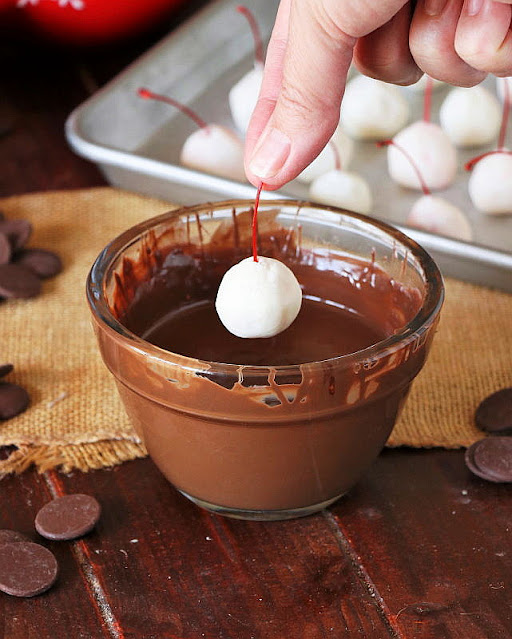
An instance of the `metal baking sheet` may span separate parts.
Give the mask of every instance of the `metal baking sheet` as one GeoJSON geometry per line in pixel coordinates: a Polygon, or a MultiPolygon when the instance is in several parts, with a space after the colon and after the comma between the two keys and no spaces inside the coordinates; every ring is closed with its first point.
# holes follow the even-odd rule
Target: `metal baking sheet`
{"type": "MultiPolygon", "coordinates": [[[[109,182],[113,185],[163,198],[175,203],[190,204],[227,198],[253,198],[256,190],[250,184],[232,181],[185,168],[178,165],[179,151],[187,136],[193,132],[195,125],[183,114],[162,104],[142,100],[135,94],[138,87],[145,86],[157,92],[168,94],[194,108],[206,120],[232,126],[227,98],[230,87],[253,66],[253,43],[246,20],[236,11],[237,2],[230,0],[215,0],[140,58],[73,112],[66,123],[67,140],[77,153],[97,163],[109,182]]],[[[357,142],[351,168],[366,177],[372,186],[375,204],[372,215],[396,225],[422,244],[436,259],[445,274],[512,292],[512,216],[487,216],[473,209],[467,193],[467,175],[462,167],[466,161],[487,148],[459,152],[459,172],[456,182],[442,194],[465,211],[474,229],[475,243],[461,242],[438,235],[406,227],[404,223],[408,212],[419,193],[401,188],[388,178],[386,167],[386,151],[369,142],[357,142]]],[[[273,0],[259,0],[252,7],[265,41],[269,38],[278,4],[273,0]]],[[[265,197],[289,197],[308,199],[307,186],[293,181],[279,192],[267,193],[265,197]]],[[[422,111],[422,94],[403,88],[404,93],[411,104],[412,120],[420,118],[422,111]]],[[[444,86],[434,92],[432,106],[435,121],[438,108],[450,87],[444,86]]],[[[488,78],[485,84],[494,92],[494,79],[488,78]]]]}

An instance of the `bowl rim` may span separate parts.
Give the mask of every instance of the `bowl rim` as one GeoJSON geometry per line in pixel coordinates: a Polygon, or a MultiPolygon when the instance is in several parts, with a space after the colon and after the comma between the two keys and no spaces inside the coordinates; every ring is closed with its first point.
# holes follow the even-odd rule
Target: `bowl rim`
{"type": "Polygon", "coordinates": [[[179,354],[159,347],[140,337],[122,325],[112,313],[103,295],[103,280],[113,262],[137,237],[164,222],[185,214],[194,214],[206,211],[249,209],[254,205],[254,199],[239,199],[205,202],[191,206],[180,206],[131,226],[110,241],[97,256],[89,272],[86,283],[86,296],[93,317],[99,325],[105,325],[113,331],[127,344],[146,354],[171,363],[173,359],[182,368],[192,370],[206,370],[239,375],[241,367],[250,369],[256,376],[260,370],[265,376],[270,368],[280,373],[294,372],[305,367],[323,367],[327,364],[334,365],[348,365],[371,360],[379,360],[418,338],[428,330],[439,314],[444,301],[445,293],[443,278],[435,261],[420,244],[392,225],[369,216],[333,206],[297,199],[265,199],[261,200],[260,207],[291,207],[299,210],[308,208],[340,214],[369,225],[386,234],[404,246],[420,265],[425,285],[425,298],[417,314],[399,331],[363,349],[347,354],[303,364],[279,365],[259,365],[227,363],[204,360],[179,354]]]}

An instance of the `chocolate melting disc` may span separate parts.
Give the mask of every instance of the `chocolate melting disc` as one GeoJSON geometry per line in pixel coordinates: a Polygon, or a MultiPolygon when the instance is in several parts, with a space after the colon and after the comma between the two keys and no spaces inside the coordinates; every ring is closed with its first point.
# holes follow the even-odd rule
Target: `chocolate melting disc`
{"type": "Polygon", "coordinates": [[[0,545],[0,590],[7,594],[20,597],[29,597],[43,593],[53,585],[57,577],[58,571],[58,564],[53,554],[46,548],[38,544],[24,541],[0,545]]]}
{"type": "Polygon", "coordinates": [[[512,431],[512,387],[508,387],[497,391],[485,398],[478,406],[475,415],[475,422],[477,427],[482,430],[491,433],[497,432],[512,431]]]}
{"type": "Polygon", "coordinates": [[[39,534],[48,539],[55,540],[70,540],[85,535],[94,528],[99,519],[101,509],[97,500],[93,496],[82,494],[72,494],[56,498],[41,508],[35,519],[35,527],[39,534]]]}

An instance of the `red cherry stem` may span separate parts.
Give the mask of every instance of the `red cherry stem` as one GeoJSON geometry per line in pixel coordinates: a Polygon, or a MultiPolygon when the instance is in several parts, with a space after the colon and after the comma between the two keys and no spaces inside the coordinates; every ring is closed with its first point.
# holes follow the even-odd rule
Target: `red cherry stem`
{"type": "Polygon", "coordinates": [[[486,157],[497,154],[508,155],[512,155],[512,151],[507,150],[503,149],[499,149],[490,151],[475,157],[468,161],[464,166],[465,170],[468,171],[472,170],[476,164],[486,157]]]}
{"type": "Polygon", "coordinates": [[[252,12],[246,7],[242,5],[237,6],[237,11],[245,16],[248,21],[250,27],[252,32],[254,42],[255,56],[255,62],[263,65],[264,61],[263,47],[260,29],[252,12]]]}
{"type": "Polygon", "coordinates": [[[424,195],[431,195],[431,191],[425,182],[421,173],[418,167],[415,162],[411,156],[402,146],[398,144],[393,140],[385,140],[377,143],[378,147],[388,146],[392,145],[400,151],[408,161],[412,167],[415,172],[418,179],[424,195]]]}
{"type": "Polygon", "coordinates": [[[432,99],[433,83],[433,79],[429,76],[427,76],[425,89],[424,92],[424,102],[423,119],[426,123],[431,121],[431,109],[432,99]]]}
{"type": "Polygon", "coordinates": [[[508,78],[506,78],[504,82],[504,101],[502,115],[502,119],[499,136],[498,145],[499,150],[503,149],[505,143],[510,110],[510,99],[511,99],[508,82],[508,78]]]}
{"type": "Polygon", "coordinates": [[[253,258],[254,262],[258,262],[258,241],[257,243],[258,235],[258,224],[257,220],[259,204],[261,192],[264,186],[265,185],[261,182],[258,187],[255,199],[252,222],[252,248],[253,258]]]}
{"type": "Polygon", "coordinates": [[[180,102],[167,96],[155,93],[145,88],[138,88],[137,93],[142,99],[150,99],[162,102],[177,108],[196,123],[199,128],[208,129],[208,124],[194,111],[180,102]]]}
{"type": "Polygon", "coordinates": [[[335,164],[335,170],[340,171],[342,170],[340,154],[336,145],[331,139],[328,144],[330,144],[334,154],[335,164]]]}
{"type": "Polygon", "coordinates": [[[510,102],[511,98],[509,90],[508,82],[504,82],[504,101],[502,114],[502,118],[499,136],[497,149],[480,155],[473,158],[466,163],[464,167],[467,171],[472,170],[477,163],[484,158],[496,154],[512,155],[512,151],[505,150],[505,145],[507,129],[510,111],[510,102]]]}

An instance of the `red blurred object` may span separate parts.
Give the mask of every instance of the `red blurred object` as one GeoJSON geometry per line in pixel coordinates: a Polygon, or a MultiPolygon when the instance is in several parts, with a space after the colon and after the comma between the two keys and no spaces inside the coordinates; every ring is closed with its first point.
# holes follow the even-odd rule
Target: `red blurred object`
{"type": "Polygon", "coordinates": [[[186,0],[12,0],[0,0],[0,10],[14,4],[21,20],[17,22],[27,27],[33,32],[55,42],[79,46],[103,44],[141,33],[172,14],[175,9],[184,4],[186,0]]]}

